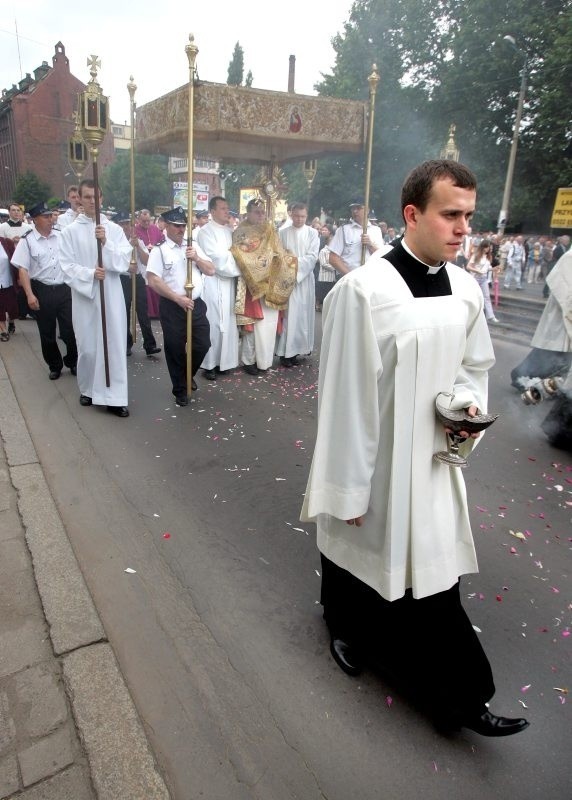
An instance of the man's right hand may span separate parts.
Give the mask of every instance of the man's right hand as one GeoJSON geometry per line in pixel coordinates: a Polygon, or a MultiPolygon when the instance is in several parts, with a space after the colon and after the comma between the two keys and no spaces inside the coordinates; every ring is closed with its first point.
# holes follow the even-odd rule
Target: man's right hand
{"type": "Polygon", "coordinates": [[[194,301],[190,298],[186,296],[180,295],[177,301],[180,306],[186,311],[190,310],[192,311],[194,307],[194,301]]]}
{"type": "Polygon", "coordinates": [[[105,278],[105,269],[102,267],[96,266],[94,276],[96,280],[103,281],[105,278]]]}
{"type": "Polygon", "coordinates": [[[36,296],[32,294],[31,294],[26,297],[29,308],[35,311],[39,310],[40,309],[40,305],[38,300],[36,296]]]}

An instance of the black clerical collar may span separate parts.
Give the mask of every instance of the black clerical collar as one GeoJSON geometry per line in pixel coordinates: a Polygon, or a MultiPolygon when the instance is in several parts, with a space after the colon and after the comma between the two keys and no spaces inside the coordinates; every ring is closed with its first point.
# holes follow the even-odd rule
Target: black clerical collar
{"type": "Polygon", "coordinates": [[[21,227],[22,225],[22,221],[13,221],[12,219],[8,219],[7,221],[9,226],[12,227],[21,227]]]}
{"type": "Polygon", "coordinates": [[[383,259],[391,264],[404,280],[414,297],[433,297],[451,294],[451,286],[447,269],[442,269],[442,265],[431,268],[412,254],[410,249],[401,241],[391,250],[384,255],[383,259]]]}
{"type": "Polygon", "coordinates": [[[404,239],[402,239],[401,244],[405,250],[410,255],[420,264],[427,268],[427,274],[432,275],[437,274],[441,268],[445,266],[446,261],[441,261],[438,265],[432,266],[427,264],[417,257],[406,243],[404,239]]]}

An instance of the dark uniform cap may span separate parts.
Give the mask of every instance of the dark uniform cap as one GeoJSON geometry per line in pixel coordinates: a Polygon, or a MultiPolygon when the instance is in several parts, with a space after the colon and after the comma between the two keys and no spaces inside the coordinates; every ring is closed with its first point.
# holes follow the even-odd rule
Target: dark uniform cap
{"type": "Polygon", "coordinates": [[[178,206],[160,214],[161,218],[165,220],[165,222],[178,225],[187,225],[187,217],[184,210],[182,206],[178,206]]]}
{"type": "Polygon", "coordinates": [[[349,203],[349,208],[356,207],[362,207],[364,206],[364,202],[363,198],[359,197],[353,200],[353,201],[349,203]]]}
{"type": "Polygon", "coordinates": [[[60,211],[66,211],[66,210],[71,208],[71,204],[67,201],[63,200],[58,203],[57,208],[60,211]]]}
{"type": "Polygon", "coordinates": [[[205,218],[209,216],[209,214],[208,210],[198,210],[195,215],[197,219],[201,218],[199,219],[205,218]]]}
{"type": "Polygon", "coordinates": [[[52,215],[52,210],[48,208],[45,202],[40,202],[30,208],[27,212],[31,218],[33,218],[44,215],[52,215]]]}
{"type": "Polygon", "coordinates": [[[118,223],[126,222],[130,222],[131,216],[129,212],[120,210],[115,212],[113,218],[113,222],[118,223]]]}

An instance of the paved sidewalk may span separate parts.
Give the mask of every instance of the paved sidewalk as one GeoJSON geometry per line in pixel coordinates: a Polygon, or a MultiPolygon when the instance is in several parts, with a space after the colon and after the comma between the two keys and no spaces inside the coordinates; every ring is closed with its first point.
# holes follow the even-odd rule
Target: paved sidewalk
{"type": "Polygon", "coordinates": [[[2,360],[0,362],[0,800],[162,800],[168,800],[169,793],[155,765],[144,731],[87,588],[48,487],[2,360]]]}

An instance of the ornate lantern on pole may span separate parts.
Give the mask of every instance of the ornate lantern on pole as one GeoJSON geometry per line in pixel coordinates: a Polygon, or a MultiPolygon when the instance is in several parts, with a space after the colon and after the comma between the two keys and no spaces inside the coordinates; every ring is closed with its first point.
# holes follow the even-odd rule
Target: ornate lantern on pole
{"type": "MultiPolygon", "coordinates": [[[[109,115],[108,98],[104,96],[97,80],[97,70],[101,67],[101,63],[96,56],[92,55],[87,61],[87,65],[90,69],[91,79],[87,85],[86,90],[79,94],[79,130],[84,141],[88,146],[91,152],[93,173],[95,208],[95,220],[96,226],[100,225],[100,203],[97,160],[99,146],[103,141],[109,129],[109,115]]],[[[110,387],[110,378],[107,339],[104,280],[99,280],[102,326],[103,346],[106,386],[110,387]]],[[[97,239],[98,266],[103,269],[103,260],[101,239],[97,239]]]]}
{"type": "Polygon", "coordinates": [[[68,162],[78,181],[81,181],[84,172],[89,162],[89,154],[85,143],[82,137],[79,127],[79,119],[76,111],[74,115],[76,125],[75,130],[68,143],[68,162]]]}
{"type": "MultiPolygon", "coordinates": [[[[184,48],[188,58],[189,72],[188,108],[188,214],[190,218],[188,222],[188,244],[192,245],[193,184],[194,158],[194,95],[195,69],[196,59],[199,51],[192,34],[189,34],[189,44],[184,48]]],[[[186,365],[187,393],[190,397],[192,390],[192,310],[188,309],[187,314],[187,332],[186,365]]],[[[187,258],[187,276],[185,287],[188,297],[192,299],[192,291],[194,287],[192,281],[192,260],[187,258]]]]}
{"type": "Polygon", "coordinates": [[[303,175],[307,182],[308,191],[307,194],[307,198],[308,214],[309,212],[309,208],[311,193],[312,186],[317,172],[317,160],[315,159],[305,160],[303,166],[303,175]]]}
{"type": "MultiPolygon", "coordinates": [[[[375,102],[376,92],[380,77],[377,71],[377,65],[374,63],[372,67],[372,72],[368,78],[370,94],[370,101],[367,140],[367,153],[364,196],[364,208],[363,235],[367,235],[367,228],[369,220],[369,208],[371,173],[373,145],[375,102]]],[[[365,264],[366,252],[366,245],[362,245],[361,265],[365,264]]]]}
{"type": "MultiPolygon", "coordinates": [[[[127,86],[130,98],[130,211],[131,237],[135,236],[135,92],[137,88],[133,76],[130,76],[130,80],[127,86]]],[[[131,296],[130,327],[133,343],[135,343],[137,338],[136,324],[137,258],[137,249],[135,245],[132,249],[130,265],[131,273],[131,296]]]]}
{"type": "Polygon", "coordinates": [[[454,137],[456,129],[456,124],[451,124],[449,128],[448,139],[446,144],[441,150],[440,155],[441,159],[452,160],[458,162],[460,157],[460,152],[455,142],[455,138],[454,137]]]}

